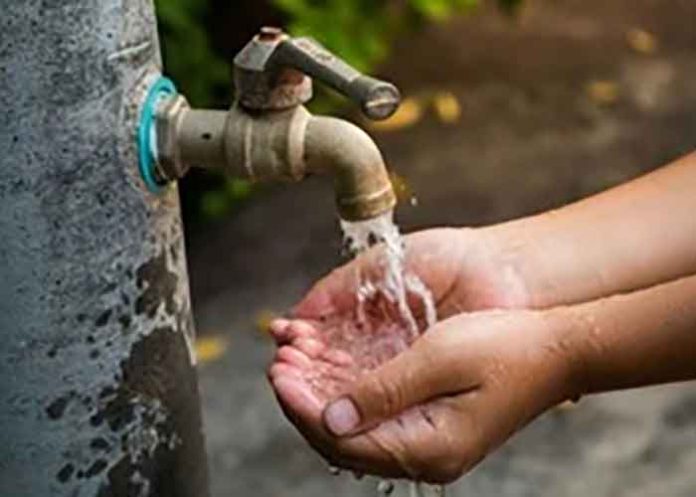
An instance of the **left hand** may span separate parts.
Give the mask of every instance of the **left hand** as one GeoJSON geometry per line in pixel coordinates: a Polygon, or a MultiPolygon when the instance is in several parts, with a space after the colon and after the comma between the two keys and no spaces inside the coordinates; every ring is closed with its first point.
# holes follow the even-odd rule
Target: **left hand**
{"type": "MultiPolygon", "coordinates": [[[[269,374],[275,391],[287,415],[315,448],[335,465],[367,473],[437,483],[452,482],[483,459],[485,455],[542,412],[573,395],[571,361],[559,338],[562,334],[552,312],[515,310],[511,311],[488,311],[457,315],[439,323],[419,338],[411,347],[372,371],[365,371],[359,366],[364,359],[357,351],[334,347],[330,325],[303,321],[278,321],[271,327],[281,346],[269,374]]],[[[363,348],[361,353],[369,355],[379,346],[363,348]]],[[[350,332],[342,322],[341,337],[350,332]]]]}

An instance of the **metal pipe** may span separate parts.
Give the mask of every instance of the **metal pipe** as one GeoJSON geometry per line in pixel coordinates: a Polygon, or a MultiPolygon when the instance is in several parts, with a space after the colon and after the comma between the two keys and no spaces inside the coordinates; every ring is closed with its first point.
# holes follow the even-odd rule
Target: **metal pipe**
{"type": "Polygon", "coordinates": [[[156,173],[162,183],[174,178],[183,178],[190,167],[224,168],[226,161],[224,142],[227,113],[223,111],[191,109],[184,97],[179,94],[163,100],[156,111],[155,124],[157,142],[156,173]]]}
{"type": "Polygon", "coordinates": [[[208,493],[196,374],[192,354],[193,327],[177,188],[166,189],[161,196],[150,195],[139,176],[135,135],[141,103],[149,86],[159,76],[160,64],[155,18],[150,0],[49,1],[4,2],[0,43],[0,130],[0,334],[0,496],[205,497],[208,493]]]}
{"type": "Polygon", "coordinates": [[[306,127],[311,115],[303,106],[297,106],[287,110],[269,111],[254,115],[236,106],[229,111],[225,132],[225,150],[226,156],[225,173],[231,176],[248,178],[253,181],[300,181],[306,176],[304,141],[306,127]]]}
{"type": "Polygon", "coordinates": [[[227,113],[222,111],[190,109],[183,118],[181,125],[180,139],[186,146],[182,148],[182,161],[186,164],[206,164],[212,167],[222,167],[225,162],[224,133],[227,120],[227,113]]]}
{"type": "Polygon", "coordinates": [[[183,177],[189,167],[220,168],[231,177],[243,177],[255,181],[281,180],[298,181],[310,174],[333,174],[339,215],[346,220],[361,220],[373,218],[394,208],[396,199],[383,158],[376,144],[366,132],[349,122],[333,118],[312,116],[303,106],[277,111],[266,111],[255,115],[235,106],[229,112],[197,110],[190,109],[180,95],[163,104],[158,114],[158,137],[159,159],[165,180],[183,177]]]}
{"type": "Polygon", "coordinates": [[[349,122],[331,117],[311,117],[307,124],[304,142],[304,156],[307,172],[312,173],[331,172],[334,178],[337,205],[340,216],[346,220],[359,220],[370,219],[393,209],[396,203],[396,199],[382,155],[374,141],[366,132],[349,122]]]}

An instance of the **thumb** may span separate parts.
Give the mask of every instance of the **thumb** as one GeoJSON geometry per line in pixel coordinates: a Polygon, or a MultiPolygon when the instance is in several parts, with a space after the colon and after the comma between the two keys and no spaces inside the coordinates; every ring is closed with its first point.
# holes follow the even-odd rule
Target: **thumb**
{"type": "Polygon", "coordinates": [[[337,436],[344,436],[360,432],[400,413],[409,407],[423,403],[438,396],[457,393],[475,386],[471,375],[459,370],[461,361],[457,360],[457,350],[446,350],[437,340],[426,336],[422,337],[409,349],[373,371],[366,373],[341,397],[329,404],[323,412],[324,423],[329,432],[337,436]]]}

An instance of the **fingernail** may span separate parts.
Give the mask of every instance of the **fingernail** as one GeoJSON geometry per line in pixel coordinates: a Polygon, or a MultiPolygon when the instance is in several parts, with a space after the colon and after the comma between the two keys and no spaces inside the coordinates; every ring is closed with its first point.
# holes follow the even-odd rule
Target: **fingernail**
{"type": "Polygon", "coordinates": [[[336,436],[342,436],[347,434],[356,428],[360,422],[360,416],[353,402],[347,398],[342,398],[328,405],[325,411],[324,417],[327,428],[336,436]]]}

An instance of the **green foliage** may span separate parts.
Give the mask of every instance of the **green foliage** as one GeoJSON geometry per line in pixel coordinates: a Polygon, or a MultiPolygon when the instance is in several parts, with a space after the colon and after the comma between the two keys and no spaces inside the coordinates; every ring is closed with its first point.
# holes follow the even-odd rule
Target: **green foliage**
{"type": "MultiPolygon", "coordinates": [[[[207,3],[200,0],[155,0],[159,29],[162,41],[165,72],[175,81],[180,92],[185,95],[192,105],[198,107],[210,107],[218,104],[216,95],[229,95],[231,86],[230,68],[225,60],[212,50],[206,24],[207,3]]],[[[250,198],[252,194],[251,184],[245,180],[225,178],[222,174],[212,173],[218,176],[215,189],[197,190],[193,215],[194,219],[213,220],[223,217],[250,198]]]]}
{"type": "Polygon", "coordinates": [[[243,203],[250,198],[253,192],[253,186],[249,181],[241,179],[221,178],[221,187],[204,193],[201,198],[201,210],[204,217],[208,219],[219,219],[227,215],[233,206],[237,206],[243,203]]]}
{"type": "Polygon", "coordinates": [[[412,7],[423,15],[431,19],[438,20],[442,20],[447,18],[454,14],[459,10],[475,7],[479,0],[410,0],[412,7]]]}
{"type": "Polygon", "coordinates": [[[387,42],[394,28],[394,18],[384,15],[384,6],[382,2],[371,0],[355,0],[348,2],[344,0],[329,0],[318,6],[312,0],[274,0],[275,5],[288,14],[290,20],[287,30],[297,36],[312,36],[321,42],[331,50],[363,71],[369,69],[370,65],[386,56],[388,46],[387,42]]]}
{"type": "Polygon", "coordinates": [[[312,36],[360,70],[368,71],[388,54],[389,47],[395,36],[410,26],[414,20],[431,20],[438,21],[446,19],[454,14],[475,6],[479,0],[405,0],[399,4],[384,0],[328,0],[320,2],[316,0],[273,0],[274,4],[288,15],[290,20],[287,30],[297,36],[312,36]]]}
{"type": "Polygon", "coordinates": [[[194,106],[210,106],[221,89],[229,89],[231,85],[230,71],[227,62],[212,50],[206,26],[207,3],[200,0],[155,0],[159,27],[162,39],[164,64],[166,71],[176,82],[178,88],[194,106]]]}

